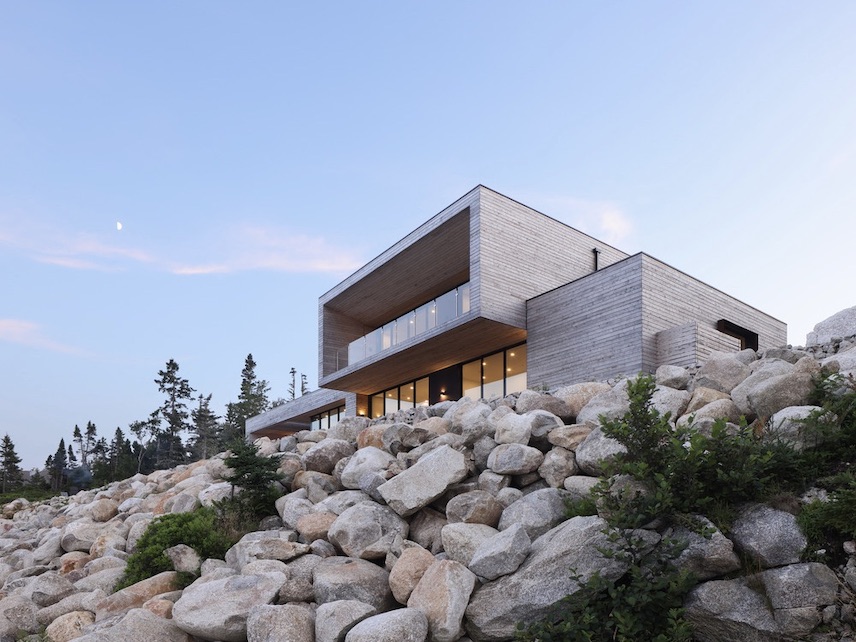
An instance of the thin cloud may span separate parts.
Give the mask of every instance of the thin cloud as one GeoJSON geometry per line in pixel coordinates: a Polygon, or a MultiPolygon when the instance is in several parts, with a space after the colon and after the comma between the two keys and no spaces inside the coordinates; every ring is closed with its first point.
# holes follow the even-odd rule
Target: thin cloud
{"type": "Polygon", "coordinates": [[[30,321],[18,319],[0,319],[0,340],[11,343],[68,354],[83,354],[82,350],[74,347],[65,345],[51,339],[44,334],[40,325],[30,321]]]}
{"type": "Polygon", "coordinates": [[[531,202],[541,203],[541,211],[567,223],[587,233],[612,245],[620,247],[632,241],[635,229],[631,217],[616,203],[608,201],[589,200],[570,197],[539,196],[531,198],[531,202]]]}
{"type": "Polygon", "coordinates": [[[219,262],[204,262],[174,266],[171,271],[176,274],[190,275],[231,273],[243,271],[260,270],[299,273],[313,272],[334,273],[351,272],[364,263],[353,251],[335,246],[324,238],[292,233],[280,228],[253,226],[245,226],[232,231],[229,235],[229,247],[219,262]]]}
{"type": "Polygon", "coordinates": [[[142,248],[106,241],[107,235],[71,234],[35,223],[0,221],[0,243],[11,247],[37,262],[78,270],[118,271],[141,265],[179,275],[220,274],[251,271],[347,273],[359,267],[364,261],[351,250],[335,246],[325,238],[291,233],[287,229],[278,227],[248,226],[209,232],[206,240],[195,239],[193,247],[164,247],[158,255],[142,248]]]}

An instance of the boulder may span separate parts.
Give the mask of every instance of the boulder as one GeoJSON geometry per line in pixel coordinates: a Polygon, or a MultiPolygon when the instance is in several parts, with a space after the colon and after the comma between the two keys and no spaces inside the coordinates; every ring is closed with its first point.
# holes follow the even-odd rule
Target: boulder
{"type": "Polygon", "coordinates": [[[355,505],[345,510],[331,525],[328,532],[329,541],[349,556],[365,559],[377,559],[385,557],[396,536],[407,537],[409,528],[408,524],[389,507],[366,502],[355,505]]]}
{"type": "Polygon", "coordinates": [[[430,639],[436,642],[453,642],[459,639],[463,632],[462,625],[463,617],[476,582],[476,576],[463,565],[452,560],[438,560],[429,567],[413,591],[407,603],[408,608],[417,609],[427,616],[430,639]]]}
{"type": "Polygon", "coordinates": [[[696,412],[701,408],[715,401],[730,398],[729,394],[710,388],[696,386],[693,391],[692,395],[688,404],[684,411],[684,414],[692,414],[696,412]]]}
{"type": "Polygon", "coordinates": [[[576,463],[582,471],[588,475],[597,477],[603,474],[604,463],[614,458],[617,454],[626,452],[626,448],[617,441],[604,435],[599,425],[589,434],[577,448],[575,452],[576,463]]]}
{"type": "Polygon", "coordinates": [[[485,583],[475,591],[466,610],[465,627],[472,640],[479,642],[508,640],[513,639],[518,622],[529,623],[543,618],[556,601],[578,590],[579,586],[572,577],[571,568],[580,575],[584,581],[597,572],[607,579],[617,579],[624,571],[623,565],[616,560],[607,559],[595,549],[608,546],[607,536],[603,533],[606,523],[598,517],[576,517],[562,523],[545,534],[534,543],[529,557],[516,572],[485,583]]]}
{"type": "Polygon", "coordinates": [[[692,572],[700,580],[706,580],[722,576],[740,569],[740,560],[734,552],[732,542],[726,537],[706,518],[702,516],[694,516],[701,526],[713,532],[707,537],[685,527],[676,527],[667,533],[667,537],[687,541],[687,546],[677,560],[677,564],[681,567],[692,572]]]}
{"type": "Polygon", "coordinates": [[[369,473],[382,473],[391,465],[396,462],[395,457],[379,448],[371,446],[358,449],[350,458],[341,475],[341,484],[346,488],[360,490],[360,478],[369,473]]]}
{"type": "Polygon", "coordinates": [[[789,374],[794,371],[794,366],[786,361],[778,359],[763,359],[754,363],[752,367],[752,373],[742,382],[731,391],[731,398],[745,416],[752,416],[754,412],[749,402],[749,393],[753,391],[763,382],[775,376],[789,374]]]}
{"type": "Polygon", "coordinates": [[[607,420],[621,419],[629,409],[629,399],[626,388],[627,381],[623,380],[608,391],[602,392],[592,397],[590,401],[581,408],[576,418],[576,423],[583,424],[591,424],[599,427],[601,416],[607,420]]]}
{"type": "Polygon", "coordinates": [[[51,642],[67,642],[81,637],[83,629],[95,621],[95,615],[89,611],[73,611],[60,616],[45,628],[45,634],[51,642]]]}
{"type": "Polygon", "coordinates": [[[807,334],[806,341],[806,346],[814,346],[828,343],[835,339],[848,337],[856,335],[856,306],[839,311],[825,320],[818,323],[814,326],[813,331],[807,334]]]}
{"type": "Polygon", "coordinates": [[[487,460],[488,468],[498,474],[518,475],[533,472],[543,463],[544,455],[538,449],[518,443],[508,443],[497,446],[491,453],[487,460]]]}
{"type": "Polygon", "coordinates": [[[428,631],[428,622],[424,613],[417,609],[405,608],[368,617],[357,624],[348,632],[345,638],[345,642],[423,642],[427,639],[428,631]]]}
{"type": "Polygon", "coordinates": [[[340,439],[332,439],[328,437],[314,445],[302,455],[302,462],[305,470],[330,474],[339,460],[353,455],[355,451],[355,447],[353,443],[340,439]]]}
{"type": "Polygon", "coordinates": [[[655,382],[658,387],[665,387],[680,390],[686,390],[691,378],[689,371],[684,367],[673,365],[660,365],[655,372],[655,382]]]}
{"type": "Polygon", "coordinates": [[[786,407],[804,405],[806,404],[813,389],[813,378],[809,373],[796,372],[788,374],[774,376],[762,382],[747,394],[749,406],[758,417],[769,417],[786,407]]]}
{"type": "Polygon", "coordinates": [[[179,574],[174,571],[166,571],[158,574],[115,592],[98,603],[96,610],[96,619],[100,621],[106,618],[124,614],[135,608],[139,608],[148,600],[158,595],[176,590],[179,586],[179,574]]]}
{"type": "Polygon", "coordinates": [[[574,452],[560,447],[554,447],[545,454],[543,462],[539,467],[537,472],[542,479],[550,486],[554,488],[558,488],[562,487],[565,479],[579,472],[579,468],[576,463],[574,452]]]}
{"type": "MultiPolygon", "coordinates": [[[[802,406],[791,406],[778,411],[771,416],[768,423],[768,431],[789,445],[796,450],[801,451],[819,444],[823,436],[810,430],[806,423],[806,419],[813,415],[819,416],[824,412],[821,407],[809,405],[802,406]]],[[[827,419],[830,424],[835,420],[834,416],[830,415],[827,419]]]]}
{"type": "Polygon", "coordinates": [[[701,367],[695,375],[694,386],[710,388],[725,393],[730,393],[732,389],[749,376],[751,372],[748,366],[733,355],[720,353],[714,353],[701,367]]]}
{"type": "Polygon", "coordinates": [[[478,576],[490,580],[515,572],[527,557],[531,547],[531,540],[522,524],[514,524],[508,528],[482,541],[473,554],[468,568],[478,576]]]}
{"type": "Polygon", "coordinates": [[[312,611],[308,608],[295,605],[259,605],[251,609],[247,618],[247,642],[315,642],[315,624],[312,611]]]}
{"type": "Polygon", "coordinates": [[[544,393],[531,390],[522,390],[518,396],[516,402],[516,409],[517,413],[524,414],[537,410],[544,411],[552,415],[566,419],[570,419],[575,416],[565,401],[558,397],[548,393],[544,393]]]}
{"type": "Polygon", "coordinates": [[[459,522],[449,524],[443,527],[441,535],[443,548],[448,558],[468,566],[475,552],[484,541],[492,537],[498,533],[497,529],[483,524],[471,524],[459,522]]]}
{"type": "Polygon", "coordinates": [[[395,603],[389,585],[389,573],[384,569],[368,561],[345,557],[332,557],[324,559],[317,564],[313,572],[314,601],[319,605],[340,600],[355,600],[369,605],[381,612],[394,607],[395,603]]]}
{"type": "Polygon", "coordinates": [[[554,429],[548,434],[547,439],[550,444],[573,451],[579,446],[592,431],[592,426],[588,424],[575,424],[560,426],[554,429]]]}
{"type": "Polygon", "coordinates": [[[389,576],[389,584],[394,598],[401,604],[406,604],[413,590],[427,569],[436,560],[431,553],[420,546],[414,546],[404,549],[391,570],[389,576]]]}
{"type": "Polygon", "coordinates": [[[275,573],[262,575],[237,575],[225,578],[208,580],[204,577],[197,580],[185,589],[173,609],[173,621],[182,630],[192,635],[206,639],[227,642],[245,642],[247,638],[247,618],[251,609],[256,606],[271,603],[275,598],[284,579],[282,574],[275,573]]]}
{"type": "Polygon", "coordinates": [[[482,490],[475,490],[457,495],[446,504],[446,515],[449,522],[461,522],[485,524],[494,527],[496,526],[504,508],[490,493],[482,490]]]}
{"type": "Polygon", "coordinates": [[[590,402],[597,395],[610,391],[611,387],[609,384],[601,382],[583,382],[559,388],[553,393],[555,397],[563,401],[566,405],[571,416],[577,417],[582,408],[590,402]]]}
{"type": "MultiPolygon", "coordinates": [[[[120,620],[108,628],[100,629],[73,640],[75,642],[193,642],[194,638],[178,626],[173,620],[160,617],[148,610],[140,608],[131,610],[120,620]]],[[[227,638],[223,638],[223,642],[227,642],[227,638]]]]}
{"type": "Polygon", "coordinates": [[[651,398],[652,406],[662,415],[669,413],[671,419],[674,421],[683,414],[689,404],[692,394],[685,390],[680,390],[660,385],[655,390],[651,398]]]}
{"type": "Polygon", "coordinates": [[[377,613],[376,609],[372,606],[355,600],[340,600],[323,604],[317,607],[315,619],[315,642],[343,642],[348,632],[361,621],[377,613]]]}
{"type": "Polygon", "coordinates": [[[463,454],[445,445],[423,456],[416,464],[397,475],[379,487],[378,491],[391,508],[401,516],[409,516],[426,506],[439,497],[452,485],[460,481],[466,477],[468,470],[463,454]]]}
{"type": "Polygon", "coordinates": [[[504,530],[516,524],[522,525],[530,539],[534,540],[551,529],[566,518],[566,501],[569,494],[564,489],[548,488],[535,491],[525,495],[506,508],[503,512],[498,525],[499,530],[504,530]]]}
{"type": "Polygon", "coordinates": [[[755,504],[746,507],[738,516],[733,523],[730,537],[736,547],[746,555],[752,558],[764,568],[776,567],[799,562],[807,541],[792,514],[761,504],[755,504]]]}

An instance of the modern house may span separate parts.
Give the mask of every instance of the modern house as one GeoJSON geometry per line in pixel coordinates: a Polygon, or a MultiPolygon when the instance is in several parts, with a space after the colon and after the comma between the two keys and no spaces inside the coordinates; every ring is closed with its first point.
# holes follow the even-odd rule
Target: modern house
{"type": "Polygon", "coordinates": [[[319,298],[319,384],[321,388],[247,421],[247,437],[277,436],[308,428],[327,428],[345,416],[380,416],[397,410],[464,397],[487,398],[510,394],[530,387],[551,388],[572,383],[652,370],[664,363],[688,366],[701,362],[713,351],[736,351],[747,346],[761,350],[786,344],[786,324],[644,253],[630,255],[483,186],[477,186],[319,298]]]}

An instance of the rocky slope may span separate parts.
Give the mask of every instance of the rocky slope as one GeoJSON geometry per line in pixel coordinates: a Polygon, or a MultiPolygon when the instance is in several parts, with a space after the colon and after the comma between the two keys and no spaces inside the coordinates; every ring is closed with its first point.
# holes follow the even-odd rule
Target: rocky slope
{"type": "MultiPolygon", "coordinates": [[[[229,494],[222,456],[33,505],[19,499],[5,506],[0,524],[0,640],[163,641],[398,642],[511,640],[516,622],[537,619],[551,603],[575,589],[568,569],[617,577],[621,566],[595,551],[605,541],[599,517],[564,518],[566,497],[585,497],[601,473],[603,461],[622,448],[598,429],[598,416],[619,417],[627,410],[626,380],[575,384],[547,394],[531,391],[491,401],[466,399],[408,411],[376,421],[349,418],[327,432],[305,432],[276,441],[258,440],[264,454],[278,459],[286,494],[275,503],[279,515],[229,549],[224,560],[199,560],[182,546],[170,552],[177,570],[201,570],[200,579],[178,591],[176,572],[166,572],[116,592],[115,586],[143,531],[156,515],[189,511],[229,494]]],[[[821,564],[799,562],[806,542],[792,514],[767,505],[750,505],[738,517],[728,538],[717,532],[709,540],[688,533],[691,543],[680,560],[703,579],[685,603],[699,640],[850,639],[856,560],[836,571],[821,564]],[[739,556],[751,561],[756,573],[742,576],[739,556]]],[[[700,426],[719,417],[769,418],[768,426],[799,446],[812,376],[823,367],[856,373],[856,339],[803,348],[716,355],[699,368],[660,367],[654,405],[685,423],[692,415],[700,426]]]]}

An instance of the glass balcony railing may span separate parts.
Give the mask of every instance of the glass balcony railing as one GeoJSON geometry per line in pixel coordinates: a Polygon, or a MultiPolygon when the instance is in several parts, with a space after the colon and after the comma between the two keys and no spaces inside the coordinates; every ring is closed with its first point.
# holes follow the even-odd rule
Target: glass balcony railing
{"type": "Polygon", "coordinates": [[[344,349],[339,350],[337,354],[337,370],[359,362],[407,341],[436,327],[450,322],[470,311],[470,284],[466,283],[409,312],[353,341],[344,349]]]}

